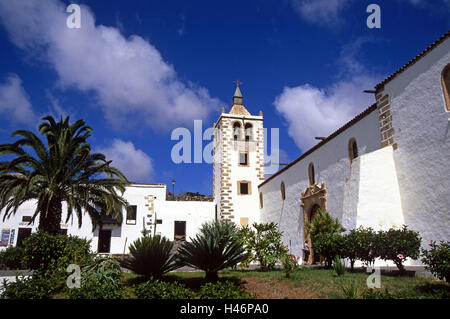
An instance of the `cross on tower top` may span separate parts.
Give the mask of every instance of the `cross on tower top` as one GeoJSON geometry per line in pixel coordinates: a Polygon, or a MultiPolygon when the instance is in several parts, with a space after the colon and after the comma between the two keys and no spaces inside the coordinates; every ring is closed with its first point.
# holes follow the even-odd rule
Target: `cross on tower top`
{"type": "Polygon", "coordinates": [[[233,98],[233,105],[242,105],[242,95],[238,85],[243,83],[238,80],[237,80],[233,82],[237,84],[236,89],[233,98]]]}

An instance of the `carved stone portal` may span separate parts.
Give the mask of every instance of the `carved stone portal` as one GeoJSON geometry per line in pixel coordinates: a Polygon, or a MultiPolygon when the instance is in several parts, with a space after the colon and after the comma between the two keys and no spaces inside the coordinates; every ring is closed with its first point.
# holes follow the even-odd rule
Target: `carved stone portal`
{"type": "Polygon", "coordinates": [[[326,189],[325,184],[326,183],[322,182],[321,186],[314,184],[309,186],[305,191],[301,193],[301,205],[303,210],[304,230],[304,241],[308,242],[309,250],[309,256],[306,262],[308,264],[313,264],[315,260],[314,257],[314,250],[312,246],[311,236],[307,232],[305,226],[307,222],[310,222],[313,217],[319,209],[326,210],[326,189]]]}

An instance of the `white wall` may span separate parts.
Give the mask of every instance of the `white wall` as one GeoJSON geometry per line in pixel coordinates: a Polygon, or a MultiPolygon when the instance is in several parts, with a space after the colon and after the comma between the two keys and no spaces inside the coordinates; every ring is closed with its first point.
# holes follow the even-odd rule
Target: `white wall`
{"type": "Polygon", "coordinates": [[[222,214],[221,218],[228,218],[239,225],[241,218],[248,218],[248,223],[259,222],[260,218],[259,213],[259,209],[258,184],[264,179],[264,149],[263,116],[254,116],[230,114],[222,114],[218,122],[220,125],[220,139],[215,140],[216,149],[215,147],[214,178],[214,200],[218,206],[219,216],[222,214]],[[245,136],[244,123],[252,123],[253,138],[250,142],[240,141],[234,141],[233,135],[233,123],[237,121],[241,124],[241,132],[242,138],[245,136]],[[251,193],[247,195],[242,195],[238,194],[238,181],[251,181],[251,193]],[[249,166],[239,166],[239,151],[248,151],[249,157],[249,166]],[[225,209],[221,206],[230,207],[225,209]]]}
{"type": "MultiPolygon", "coordinates": [[[[162,220],[162,224],[157,225],[156,232],[166,237],[170,240],[174,240],[174,220],[186,221],[186,232],[187,238],[195,236],[202,223],[214,219],[214,202],[174,201],[166,201],[166,185],[162,184],[134,184],[126,188],[124,196],[128,201],[130,205],[137,205],[137,215],[135,224],[128,224],[126,218],[126,213],[123,211],[123,221],[120,226],[114,225],[104,225],[103,229],[112,229],[111,246],[111,253],[116,254],[127,253],[130,244],[135,240],[142,236],[143,224],[153,235],[153,226],[146,223],[150,222],[154,222],[156,212],[156,218],[162,220]]],[[[85,213],[83,216],[81,228],[78,228],[78,220],[75,214],[66,224],[66,204],[63,202],[63,215],[61,228],[66,229],[68,234],[91,240],[91,249],[97,252],[99,226],[92,232],[92,223],[89,216],[85,213]]],[[[38,223],[38,217],[33,225],[29,226],[21,222],[23,215],[32,216],[35,208],[35,201],[31,201],[21,206],[15,217],[0,222],[0,230],[4,228],[15,229],[15,237],[12,245],[16,245],[18,228],[20,227],[31,228],[33,233],[37,231],[38,223]]]]}
{"type": "Polygon", "coordinates": [[[394,136],[394,143],[398,144],[398,148],[394,153],[401,198],[405,221],[411,228],[419,232],[423,239],[422,246],[427,249],[430,240],[450,240],[450,116],[450,112],[446,111],[441,83],[441,74],[443,69],[450,61],[450,39],[447,39],[418,61],[385,85],[385,93],[389,94],[392,119],[392,125],[395,131],[394,136]]]}
{"type": "Polygon", "coordinates": [[[276,222],[284,233],[283,242],[290,248],[290,252],[301,257],[304,234],[303,213],[301,206],[301,192],[306,190],[309,185],[308,166],[310,162],[314,162],[316,183],[320,185],[324,181],[327,189],[327,209],[332,216],[344,220],[344,224],[348,226],[356,225],[356,218],[347,218],[352,214],[356,216],[359,193],[359,176],[358,161],[354,162],[351,169],[348,154],[348,143],[352,136],[356,139],[360,155],[377,150],[380,146],[380,138],[377,112],[373,111],[310,154],[260,187],[259,191],[263,193],[263,208],[261,212],[261,222],[276,222]],[[286,187],[286,199],[281,201],[280,185],[283,180],[286,187]]]}
{"type": "Polygon", "coordinates": [[[157,218],[162,220],[162,224],[157,225],[156,231],[167,237],[170,241],[174,240],[174,225],[175,221],[186,221],[186,240],[189,240],[190,237],[194,237],[203,223],[211,221],[215,219],[215,202],[187,201],[166,201],[163,205],[161,212],[157,214],[157,218]]]}

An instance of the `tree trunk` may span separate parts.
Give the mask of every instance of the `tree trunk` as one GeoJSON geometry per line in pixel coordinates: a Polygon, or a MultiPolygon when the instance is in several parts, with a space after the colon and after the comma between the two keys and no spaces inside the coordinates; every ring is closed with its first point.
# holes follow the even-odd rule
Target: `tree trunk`
{"type": "Polygon", "coordinates": [[[218,275],[217,271],[206,271],[206,278],[205,278],[207,282],[216,282],[218,279],[218,275]]]}
{"type": "Polygon", "coordinates": [[[39,218],[39,230],[43,231],[50,234],[60,234],[60,227],[62,212],[62,207],[61,200],[57,199],[53,199],[50,204],[47,213],[41,212],[39,218]]]}
{"type": "Polygon", "coordinates": [[[399,270],[399,274],[402,275],[405,273],[405,268],[401,261],[394,261],[394,262],[399,270]]]}

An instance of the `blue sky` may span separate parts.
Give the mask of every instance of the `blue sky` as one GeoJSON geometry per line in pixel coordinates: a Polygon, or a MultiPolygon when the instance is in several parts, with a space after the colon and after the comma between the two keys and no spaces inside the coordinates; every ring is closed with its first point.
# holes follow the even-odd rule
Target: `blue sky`
{"type": "Polygon", "coordinates": [[[1,0],[0,5],[0,143],[11,143],[10,133],[17,128],[36,129],[41,117],[47,114],[69,116],[74,120],[82,117],[94,130],[91,142],[95,150],[104,152],[132,181],[167,183],[176,180],[176,192],[189,191],[211,194],[212,190],[212,164],[174,164],[171,158],[171,149],[176,142],[170,139],[172,130],[178,127],[192,128],[194,119],[201,119],[205,129],[219,117],[221,106],[229,111],[235,87],[233,81],[239,78],[246,108],[253,114],[263,111],[265,128],[279,128],[281,161],[286,162],[294,159],[315,143],[314,136],[326,136],[374,102],[374,96],[360,92],[369,89],[406,63],[449,29],[450,0],[408,0],[372,1],[357,0],[205,1],[88,1],[76,2],[44,0],[35,1],[1,0]],[[81,4],[81,29],[67,29],[65,8],[71,3],[81,4]],[[369,29],[366,25],[367,5],[377,3],[381,9],[381,29],[369,29]]]}

